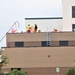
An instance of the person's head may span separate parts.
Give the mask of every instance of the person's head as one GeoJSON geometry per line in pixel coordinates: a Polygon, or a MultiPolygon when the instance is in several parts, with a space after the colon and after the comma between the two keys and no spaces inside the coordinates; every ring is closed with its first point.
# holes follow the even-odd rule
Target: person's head
{"type": "Polygon", "coordinates": [[[36,25],[38,24],[33,24],[36,25]]]}
{"type": "Polygon", "coordinates": [[[30,26],[30,24],[27,25],[30,26]]]}

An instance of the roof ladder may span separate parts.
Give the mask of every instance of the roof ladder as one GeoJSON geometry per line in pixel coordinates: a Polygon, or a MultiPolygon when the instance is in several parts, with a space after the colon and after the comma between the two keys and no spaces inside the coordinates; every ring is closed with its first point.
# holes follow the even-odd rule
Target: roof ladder
{"type": "Polygon", "coordinates": [[[47,30],[47,37],[46,46],[51,46],[51,32],[48,31],[48,27],[47,30]]]}

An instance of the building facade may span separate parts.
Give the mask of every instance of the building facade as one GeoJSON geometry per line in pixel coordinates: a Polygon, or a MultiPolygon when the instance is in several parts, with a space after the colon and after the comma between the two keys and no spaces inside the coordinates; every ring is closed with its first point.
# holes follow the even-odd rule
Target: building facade
{"type": "Polygon", "coordinates": [[[75,31],[74,28],[75,30],[75,0],[62,0],[62,4],[63,12],[63,25],[62,23],[63,27],[63,30],[66,31],[75,31]]]}
{"type": "Polygon", "coordinates": [[[6,40],[7,47],[3,48],[6,50],[3,51],[3,55],[8,56],[9,60],[9,64],[8,64],[2,68],[4,72],[8,72],[12,70],[14,68],[21,70],[27,71],[29,74],[30,75],[56,75],[58,73],[60,75],[64,75],[69,68],[75,65],[75,32],[51,32],[53,33],[49,32],[42,32],[38,33],[8,33],[6,34],[6,38],[7,42],[6,40]],[[48,36],[52,38],[49,41],[47,38],[48,36]],[[61,70],[58,72],[55,70],[57,69],[59,68],[61,70]],[[49,35],[46,34],[50,33],[49,34],[49,35]],[[48,43],[50,44],[47,44],[48,43]]]}
{"type": "Polygon", "coordinates": [[[69,68],[75,66],[75,34],[74,29],[75,25],[74,21],[75,15],[74,9],[75,11],[75,1],[73,0],[64,0],[62,1],[63,7],[63,19],[61,18],[25,18],[26,22],[25,20],[26,25],[30,23],[31,25],[35,24],[39,25],[39,30],[41,29],[42,32],[30,33],[23,32],[21,33],[7,33],[6,36],[6,47],[2,47],[6,50],[3,51],[3,55],[4,55],[8,56],[9,60],[9,64],[6,65],[8,66],[3,66],[2,69],[5,73],[10,71],[15,68],[19,70],[24,70],[28,72],[29,74],[30,75],[64,75],[69,68]],[[62,32],[51,32],[53,28],[57,28],[58,30],[58,31],[62,30],[62,32]],[[44,25],[45,26],[40,26],[40,25],[44,25]]]}

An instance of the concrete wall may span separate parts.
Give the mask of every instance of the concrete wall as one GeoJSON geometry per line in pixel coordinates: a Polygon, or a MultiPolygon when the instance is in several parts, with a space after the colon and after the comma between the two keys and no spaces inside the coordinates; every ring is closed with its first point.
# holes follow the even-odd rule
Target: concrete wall
{"type": "Polygon", "coordinates": [[[75,18],[72,18],[72,6],[75,6],[75,0],[62,0],[63,13],[63,31],[72,31],[72,24],[75,24],[75,18]]]}

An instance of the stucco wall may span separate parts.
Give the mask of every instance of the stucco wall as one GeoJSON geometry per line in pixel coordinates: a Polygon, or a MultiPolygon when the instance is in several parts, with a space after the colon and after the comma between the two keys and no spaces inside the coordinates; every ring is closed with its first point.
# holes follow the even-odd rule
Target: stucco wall
{"type": "Polygon", "coordinates": [[[75,6],[75,0],[62,0],[63,13],[63,31],[72,31],[72,24],[75,24],[75,18],[72,18],[72,6],[75,6]]]}

